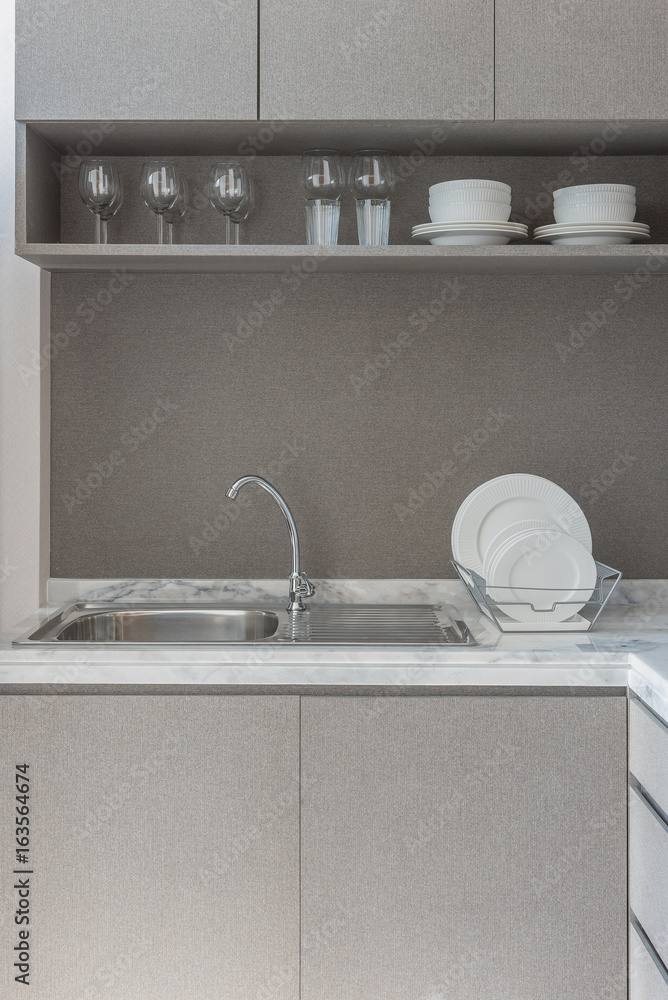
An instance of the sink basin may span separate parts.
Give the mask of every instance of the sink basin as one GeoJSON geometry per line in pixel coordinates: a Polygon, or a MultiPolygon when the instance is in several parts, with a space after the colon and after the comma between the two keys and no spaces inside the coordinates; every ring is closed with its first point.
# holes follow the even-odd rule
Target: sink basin
{"type": "Polygon", "coordinates": [[[83,644],[171,644],[286,643],[370,645],[412,645],[474,644],[475,640],[455,609],[448,606],[415,605],[309,605],[307,610],[290,614],[277,604],[246,607],[241,605],[167,604],[153,602],[128,604],[112,603],[77,603],[65,606],[45,620],[38,628],[14,641],[14,645],[56,645],[75,646],[83,644]]]}
{"type": "Polygon", "coordinates": [[[128,642],[132,643],[229,642],[250,642],[268,638],[276,632],[280,621],[273,612],[242,609],[237,610],[168,608],[156,610],[125,609],[83,612],[61,627],[54,638],[61,642],[128,642]]]}

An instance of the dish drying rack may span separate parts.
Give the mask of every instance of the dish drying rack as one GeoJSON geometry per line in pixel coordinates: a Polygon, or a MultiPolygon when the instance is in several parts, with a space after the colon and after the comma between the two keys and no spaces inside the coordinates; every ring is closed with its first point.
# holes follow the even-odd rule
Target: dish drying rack
{"type": "Polygon", "coordinates": [[[549,602],[543,607],[536,607],[536,592],[545,589],[554,594],[555,588],[536,588],[500,587],[489,584],[481,576],[452,559],[452,564],[480,611],[498,626],[502,632],[586,632],[592,629],[622,576],[620,571],[596,561],[597,579],[593,592],[589,598],[589,588],[582,592],[582,599],[573,599],[573,590],[563,592],[570,600],[549,602]],[[516,621],[502,610],[501,605],[505,608],[527,607],[536,612],[552,610],[559,605],[582,605],[586,598],[586,604],[565,621],[557,622],[524,622],[516,621]],[[524,588],[527,592],[527,601],[518,601],[516,596],[524,588]],[[505,591],[509,592],[509,599],[498,599],[498,593],[505,591]],[[489,589],[494,591],[495,597],[490,596],[489,589]]]}

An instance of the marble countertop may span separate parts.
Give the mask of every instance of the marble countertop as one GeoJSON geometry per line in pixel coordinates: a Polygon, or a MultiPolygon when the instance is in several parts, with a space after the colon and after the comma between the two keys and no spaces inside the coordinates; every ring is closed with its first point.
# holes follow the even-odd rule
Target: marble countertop
{"type": "Polygon", "coordinates": [[[165,581],[147,580],[91,581],[51,580],[49,584],[47,605],[0,639],[0,685],[45,686],[61,690],[72,685],[109,686],[175,686],[192,685],[287,688],[448,687],[558,687],[567,689],[630,687],[668,719],[668,584],[664,581],[622,581],[592,632],[582,633],[545,633],[503,634],[479,612],[460,581],[318,581],[318,600],[327,602],[408,603],[454,604],[478,641],[476,646],[284,646],[255,644],[183,646],[167,644],[159,648],[83,646],[79,648],[12,647],[12,639],[33,628],[57,607],[75,600],[120,601],[273,601],[285,598],[286,581],[165,581]]]}

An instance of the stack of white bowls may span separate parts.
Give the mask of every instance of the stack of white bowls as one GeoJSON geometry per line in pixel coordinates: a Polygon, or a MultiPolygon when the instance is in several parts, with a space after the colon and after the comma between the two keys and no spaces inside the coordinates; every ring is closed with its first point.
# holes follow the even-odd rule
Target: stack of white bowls
{"type": "Polygon", "coordinates": [[[511,187],[504,183],[490,180],[468,179],[441,182],[429,188],[429,214],[433,223],[508,222],[511,212],[511,187]]]}
{"type": "Polygon", "coordinates": [[[578,185],[559,189],[554,192],[554,216],[556,223],[630,223],[635,219],[636,209],[636,190],[634,186],[623,184],[602,183],[596,184],[578,185]]]}

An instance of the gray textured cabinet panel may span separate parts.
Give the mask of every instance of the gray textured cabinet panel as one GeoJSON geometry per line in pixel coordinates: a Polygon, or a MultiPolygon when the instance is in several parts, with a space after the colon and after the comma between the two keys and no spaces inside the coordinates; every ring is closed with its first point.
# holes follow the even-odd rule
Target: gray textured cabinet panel
{"type": "Polygon", "coordinates": [[[255,0],[218,0],[184,5],[176,0],[120,0],[92,5],[81,0],[16,0],[16,116],[18,120],[79,119],[87,120],[214,119],[255,119],[257,112],[257,6],[255,0]]]}
{"type": "Polygon", "coordinates": [[[493,0],[424,0],[417,7],[412,0],[371,0],[363,5],[354,0],[331,0],[325,5],[306,0],[262,0],[260,28],[260,117],[264,119],[438,119],[489,120],[493,118],[493,0]]]}
{"type": "Polygon", "coordinates": [[[636,790],[631,787],[629,807],[629,897],[630,905],[642,927],[657,951],[664,964],[668,964],[668,827],[636,790]]]}
{"type": "MultiPolygon", "coordinates": [[[[298,788],[299,712],[297,697],[243,696],[5,696],[0,699],[0,839],[4,859],[1,922],[6,957],[18,931],[12,924],[16,901],[10,874],[14,853],[14,765],[26,761],[30,766],[30,865],[33,890],[30,928],[31,994],[36,1000],[72,1000],[80,998],[163,1000],[219,1000],[224,997],[253,1000],[280,987],[281,998],[297,1000],[299,955],[298,788]]],[[[0,964],[0,996],[19,995],[8,958],[0,964]]]]}
{"type": "MultiPolygon", "coordinates": [[[[496,117],[500,119],[647,119],[668,117],[668,62],[665,57],[668,29],[668,4],[661,0],[520,0],[496,0],[496,117]]],[[[592,134],[592,140],[599,136],[614,150],[614,129],[592,134]]]]}
{"type": "Polygon", "coordinates": [[[413,1000],[417,997],[455,997],[459,1000],[552,1000],[556,998],[625,1000],[627,985],[626,800],[626,704],[624,698],[449,696],[434,698],[311,697],[302,699],[302,1000],[413,1000]]]}
{"type": "Polygon", "coordinates": [[[631,772],[644,789],[654,800],[663,812],[668,815],[668,727],[663,724],[643,705],[632,699],[629,706],[629,768],[631,772]]]}
{"type": "Polygon", "coordinates": [[[658,960],[652,956],[635,928],[631,925],[630,929],[629,952],[629,1000],[668,1000],[668,974],[658,960]]]}

